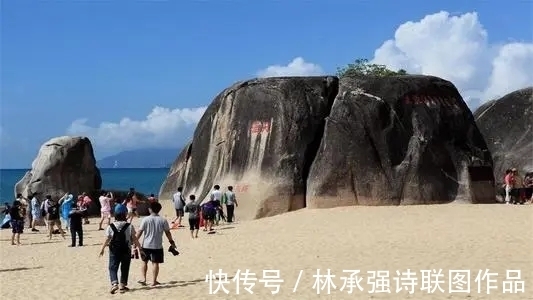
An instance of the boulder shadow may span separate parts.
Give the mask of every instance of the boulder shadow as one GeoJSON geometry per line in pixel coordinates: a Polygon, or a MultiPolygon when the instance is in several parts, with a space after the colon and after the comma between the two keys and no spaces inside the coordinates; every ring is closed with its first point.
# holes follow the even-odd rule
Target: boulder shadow
{"type": "Polygon", "coordinates": [[[0,273],[5,272],[23,271],[28,270],[32,270],[41,269],[44,267],[42,266],[39,266],[35,267],[22,267],[7,269],[0,269],[0,273]]]}

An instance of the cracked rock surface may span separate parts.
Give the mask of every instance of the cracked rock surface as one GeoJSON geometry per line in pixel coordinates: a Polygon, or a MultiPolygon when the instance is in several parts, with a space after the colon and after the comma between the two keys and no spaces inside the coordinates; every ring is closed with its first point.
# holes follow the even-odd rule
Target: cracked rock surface
{"type": "Polygon", "coordinates": [[[63,136],[50,139],[41,146],[37,155],[32,164],[32,168],[16,184],[14,190],[15,194],[21,193],[26,197],[34,193],[39,193],[42,201],[46,195],[50,195],[56,199],[60,199],[67,191],[75,195],[83,192],[92,193],[100,189],[102,183],[100,172],[97,167],[92,145],[89,139],[85,137],[79,137],[63,136]]]}
{"type": "Polygon", "coordinates": [[[439,78],[427,76],[397,76],[378,78],[339,79],[333,76],[254,79],[237,83],[221,92],[210,105],[198,124],[192,140],[178,156],[160,190],[160,199],[168,199],[178,186],[183,186],[186,194],[194,193],[201,202],[206,198],[214,184],[234,186],[239,198],[255,208],[249,216],[239,215],[240,219],[266,217],[306,207],[316,208],[349,205],[389,205],[445,203],[456,201],[475,203],[494,203],[494,181],[491,156],[483,137],[476,126],[471,112],[452,83],[439,78]]]}

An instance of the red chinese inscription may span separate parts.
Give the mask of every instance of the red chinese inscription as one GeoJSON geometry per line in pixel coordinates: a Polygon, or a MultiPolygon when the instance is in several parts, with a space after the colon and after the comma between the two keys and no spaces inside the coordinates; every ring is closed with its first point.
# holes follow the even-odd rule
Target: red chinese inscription
{"type": "Polygon", "coordinates": [[[446,107],[458,107],[456,99],[452,97],[431,96],[425,95],[406,95],[403,99],[404,104],[411,105],[420,105],[433,106],[438,105],[446,107]]]}
{"type": "Polygon", "coordinates": [[[271,126],[270,122],[266,121],[254,121],[251,125],[250,129],[251,133],[257,134],[258,133],[264,132],[265,133],[270,132],[270,128],[271,126]]]}
{"type": "Polygon", "coordinates": [[[235,192],[244,193],[242,192],[247,192],[248,190],[249,185],[247,184],[243,184],[239,185],[236,185],[234,188],[235,192]]]}

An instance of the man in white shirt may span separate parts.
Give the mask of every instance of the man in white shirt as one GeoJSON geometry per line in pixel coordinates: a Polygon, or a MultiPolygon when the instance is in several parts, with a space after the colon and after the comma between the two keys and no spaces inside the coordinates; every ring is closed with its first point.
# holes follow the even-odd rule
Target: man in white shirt
{"type": "Polygon", "coordinates": [[[223,211],[221,211],[221,206],[223,195],[223,194],[220,190],[220,186],[218,185],[214,185],[213,190],[210,196],[210,200],[214,202],[216,209],[217,207],[215,218],[215,225],[218,225],[222,214],[223,214],[223,211]]]}
{"type": "Polygon", "coordinates": [[[173,202],[176,213],[176,217],[175,218],[171,223],[175,224],[176,223],[178,227],[184,227],[181,223],[184,215],[185,199],[182,193],[183,191],[183,187],[178,187],[177,192],[173,195],[172,202],[173,202]]]}
{"type": "Polygon", "coordinates": [[[144,233],[144,239],[141,245],[142,249],[141,258],[143,262],[142,271],[143,279],[137,282],[142,285],[146,285],[146,277],[148,260],[152,262],[153,270],[153,278],[152,287],[160,284],[157,280],[159,272],[159,264],[164,262],[163,238],[163,234],[165,234],[170,244],[171,249],[176,249],[176,246],[171,234],[169,225],[166,219],[158,215],[162,207],[160,203],[154,202],[150,204],[150,215],[142,219],[137,236],[138,240],[144,233]]]}

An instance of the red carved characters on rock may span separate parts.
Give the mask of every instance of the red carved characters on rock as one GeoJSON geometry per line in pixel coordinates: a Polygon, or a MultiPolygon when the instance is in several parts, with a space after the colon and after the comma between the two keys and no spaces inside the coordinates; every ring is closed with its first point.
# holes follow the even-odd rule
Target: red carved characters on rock
{"type": "Polygon", "coordinates": [[[250,132],[253,134],[266,133],[270,132],[270,129],[271,125],[269,121],[253,121],[250,128],[250,132]]]}
{"type": "Polygon", "coordinates": [[[234,191],[238,193],[244,193],[248,191],[248,189],[249,185],[247,184],[239,184],[234,187],[234,191]]]}
{"type": "Polygon", "coordinates": [[[458,104],[456,99],[452,97],[433,96],[425,95],[405,95],[403,99],[403,103],[407,105],[425,105],[428,107],[433,107],[438,106],[455,109],[459,109],[460,108],[458,104]]]}

